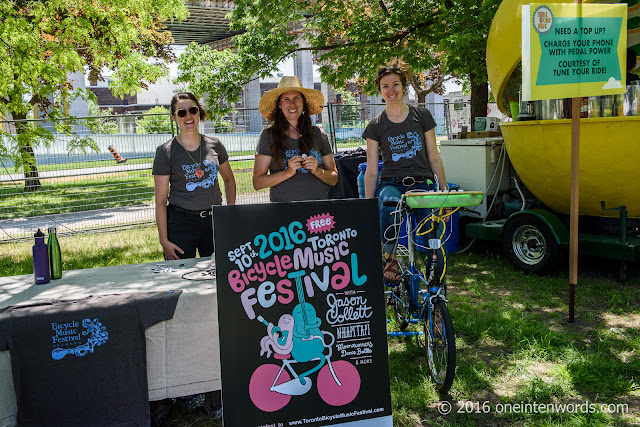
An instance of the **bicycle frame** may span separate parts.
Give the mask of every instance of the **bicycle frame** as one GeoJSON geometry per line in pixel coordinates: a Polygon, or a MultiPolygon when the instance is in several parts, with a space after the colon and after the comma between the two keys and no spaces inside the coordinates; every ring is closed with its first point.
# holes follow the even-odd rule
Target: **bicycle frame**
{"type": "MultiPolygon", "coordinates": [[[[403,196],[401,211],[404,215],[406,222],[406,230],[408,237],[408,269],[403,272],[403,276],[408,274],[410,283],[409,292],[412,316],[424,321],[428,320],[431,325],[431,307],[436,300],[442,300],[446,304],[447,302],[443,285],[439,279],[434,274],[437,263],[434,254],[439,248],[430,248],[430,253],[432,257],[429,270],[429,275],[430,281],[416,268],[415,259],[415,243],[413,239],[415,214],[412,208],[407,206],[403,196]],[[420,290],[420,286],[424,282],[427,286],[427,290],[420,290]],[[421,301],[419,295],[423,297],[421,301]],[[424,302],[428,300],[428,304],[424,302]]],[[[392,292],[391,295],[400,301],[397,295],[392,292]]],[[[435,228],[432,233],[436,232],[435,228]]]]}
{"type": "MultiPolygon", "coordinates": [[[[480,204],[483,192],[463,192],[433,191],[403,194],[398,209],[394,213],[400,212],[406,221],[406,229],[408,236],[408,264],[402,273],[400,284],[395,286],[393,290],[389,292],[399,329],[403,332],[391,332],[390,335],[416,335],[416,332],[404,332],[409,322],[422,322],[423,326],[429,371],[439,393],[446,394],[452,385],[455,374],[456,357],[455,334],[446,296],[446,284],[444,280],[446,273],[446,256],[442,239],[446,225],[441,236],[437,225],[442,218],[452,213],[442,215],[442,206],[471,206],[480,204]],[[419,271],[415,261],[416,241],[413,240],[415,226],[415,235],[428,235],[427,256],[431,257],[425,276],[419,271]],[[431,228],[423,233],[418,233],[423,224],[414,224],[417,209],[433,209],[431,218],[433,222],[431,228]],[[438,272],[438,251],[443,251],[442,272],[438,272]],[[433,213],[438,209],[438,214],[433,213]]],[[[384,201],[384,206],[393,206],[393,202],[384,201]]]]}
{"type": "MultiPolygon", "coordinates": [[[[276,385],[282,373],[285,368],[293,375],[294,379],[298,379],[299,377],[292,365],[300,362],[293,360],[283,359],[281,368],[273,382],[270,390],[284,394],[295,395],[301,395],[306,393],[312,386],[312,381],[307,381],[305,385],[299,385],[294,381],[295,387],[280,387],[276,385]]],[[[330,356],[327,356],[327,365],[333,378],[333,379],[338,386],[342,385],[335,372],[331,363],[330,356]]],[[[320,358],[315,358],[310,361],[316,361],[320,358]]]]}

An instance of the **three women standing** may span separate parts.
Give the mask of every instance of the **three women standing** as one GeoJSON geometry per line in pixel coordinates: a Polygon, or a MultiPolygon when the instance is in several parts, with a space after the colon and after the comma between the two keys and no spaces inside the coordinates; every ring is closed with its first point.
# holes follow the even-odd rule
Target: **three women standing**
{"type": "Polygon", "coordinates": [[[199,134],[198,128],[199,122],[206,118],[206,113],[195,96],[190,93],[178,93],[171,99],[171,115],[179,129],[178,135],[157,148],[152,171],[155,185],[155,208],[158,233],[166,260],[196,257],[196,249],[201,257],[210,256],[214,251],[211,206],[222,204],[222,196],[218,179],[219,172],[224,182],[226,203],[230,205],[235,204],[236,184],[225,147],[217,138],[199,134]]]}
{"type": "Polygon", "coordinates": [[[266,92],[262,97],[259,104],[259,110],[264,117],[272,121],[272,125],[261,133],[257,146],[253,174],[253,185],[256,190],[270,187],[270,201],[275,202],[283,202],[327,199],[328,186],[337,184],[338,175],[330,144],[324,130],[312,125],[310,116],[322,112],[324,101],[324,95],[318,90],[304,88],[296,76],[285,76],[280,81],[277,88],[266,92]]]}

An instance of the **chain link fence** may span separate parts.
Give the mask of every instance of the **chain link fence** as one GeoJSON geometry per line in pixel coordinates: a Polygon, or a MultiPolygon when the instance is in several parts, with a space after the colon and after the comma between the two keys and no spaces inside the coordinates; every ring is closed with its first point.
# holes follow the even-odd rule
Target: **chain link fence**
{"type": "MultiPolygon", "coordinates": [[[[35,169],[29,174],[6,159],[0,160],[0,242],[29,239],[38,228],[57,227],[59,234],[106,231],[127,227],[155,225],[154,203],[154,185],[151,170],[156,148],[173,137],[177,130],[167,114],[133,114],[74,118],[68,123],[73,130],[74,136],[58,132],[60,123],[53,123],[44,119],[27,121],[26,125],[46,127],[54,136],[53,143],[44,142],[32,148],[35,169]],[[90,138],[95,144],[96,150],[68,152],[68,146],[79,138],[90,138]]],[[[200,123],[200,133],[218,137],[226,147],[237,184],[237,204],[268,203],[268,190],[255,191],[252,184],[252,172],[254,153],[259,133],[250,129],[262,129],[267,123],[255,109],[239,109],[222,118],[200,123]]],[[[363,145],[361,134],[369,120],[385,108],[383,104],[337,104],[328,104],[322,113],[314,117],[316,124],[326,130],[335,152],[349,150],[363,145]]],[[[428,104],[427,108],[431,111],[437,124],[436,133],[440,136],[448,135],[443,104],[428,104]]],[[[3,145],[7,146],[7,138],[16,135],[16,121],[1,121],[3,145]]]]}

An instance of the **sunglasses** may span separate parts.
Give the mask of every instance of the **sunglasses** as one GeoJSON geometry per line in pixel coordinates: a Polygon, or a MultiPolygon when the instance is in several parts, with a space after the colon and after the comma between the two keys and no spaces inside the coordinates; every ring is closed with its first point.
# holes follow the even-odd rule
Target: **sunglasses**
{"type": "Polygon", "coordinates": [[[183,118],[186,116],[187,112],[192,115],[196,115],[199,111],[199,108],[196,106],[192,106],[187,110],[182,108],[177,110],[176,113],[179,116],[177,117],[183,118]]]}
{"type": "Polygon", "coordinates": [[[400,74],[400,70],[399,67],[395,66],[391,66],[382,68],[378,71],[378,76],[381,76],[385,74],[386,73],[393,73],[400,74]]]}

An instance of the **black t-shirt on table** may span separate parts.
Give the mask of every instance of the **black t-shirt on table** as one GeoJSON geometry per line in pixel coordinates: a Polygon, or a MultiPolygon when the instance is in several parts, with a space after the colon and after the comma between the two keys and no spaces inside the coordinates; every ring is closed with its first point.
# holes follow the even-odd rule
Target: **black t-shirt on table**
{"type": "Polygon", "coordinates": [[[181,291],[94,296],[72,301],[49,301],[29,305],[8,307],[0,312],[0,351],[9,349],[18,407],[18,426],[149,426],[149,416],[145,329],[155,324],[172,318],[181,291]]]}

